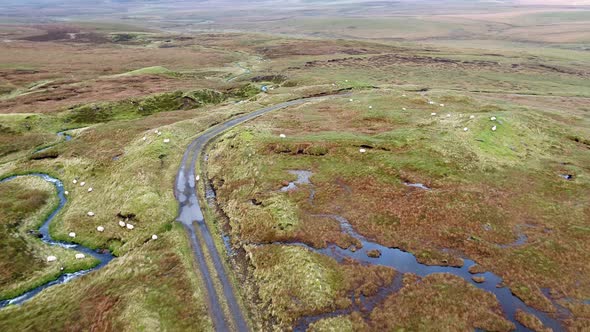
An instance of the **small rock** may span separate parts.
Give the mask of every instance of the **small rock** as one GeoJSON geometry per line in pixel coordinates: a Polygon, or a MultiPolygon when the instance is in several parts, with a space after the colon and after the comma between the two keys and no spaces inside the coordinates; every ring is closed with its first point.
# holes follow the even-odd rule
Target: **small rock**
{"type": "Polygon", "coordinates": [[[154,133],[156,134],[160,131],[157,129],[153,131],[155,132],[154,133]]]}
{"type": "Polygon", "coordinates": [[[154,236],[153,234],[151,238],[153,239],[151,240],[157,240],[158,238],[158,236],[154,234],[154,236]]]}
{"type": "Polygon", "coordinates": [[[353,99],[349,99],[349,102],[353,102],[353,99]]]}
{"type": "Polygon", "coordinates": [[[378,249],[375,249],[367,251],[367,256],[373,258],[379,258],[381,255],[381,251],[377,250],[378,249]]]}
{"type": "Polygon", "coordinates": [[[68,237],[75,238],[76,237],[76,233],[72,232],[71,231],[68,235],[70,236],[68,237]]]}
{"type": "Polygon", "coordinates": [[[94,212],[90,211],[86,214],[89,216],[92,217],[96,214],[94,212]]]}
{"type": "Polygon", "coordinates": [[[447,117],[451,117],[451,114],[447,114],[447,117]]]}
{"type": "Polygon", "coordinates": [[[166,140],[165,138],[163,142],[165,143],[169,143],[170,141],[170,139],[166,138],[166,140]]]}
{"type": "Polygon", "coordinates": [[[53,262],[57,260],[57,257],[55,256],[48,256],[47,258],[47,262],[53,262]]]}
{"type": "Polygon", "coordinates": [[[492,131],[496,131],[497,130],[497,126],[493,126],[492,129],[492,131]]]}
{"type": "Polygon", "coordinates": [[[124,221],[120,221],[118,222],[119,226],[124,227],[126,226],[126,223],[124,221]]]}
{"type": "Polygon", "coordinates": [[[128,224],[126,225],[127,229],[131,230],[134,229],[134,225],[130,224],[128,224]]]}
{"type": "Polygon", "coordinates": [[[282,138],[286,138],[286,135],[284,134],[280,134],[279,137],[282,138]]]}
{"type": "Polygon", "coordinates": [[[104,230],[105,230],[103,226],[98,226],[97,229],[98,232],[104,232],[104,230]]]}
{"type": "Polygon", "coordinates": [[[75,254],[75,258],[78,259],[84,259],[85,257],[85,255],[81,253],[77,253],[79,254],[75,254]]]}
{"type": "Polygon", "coordinates": [[[366,151],[366,149],[362,148],[358,151],[361,153],[365,153],[366,151]]]}
{"type": "Polygon", "coordinates": [[[406,94],[402,94],[402,97],[406,97],[406,94]]]}
{"type": "Polygon", "coordinates": [[[485,282],[485,277],[481,276],[477,277],[479,276],[474,276],[473,275],[472,280],[477,283],[481,283],[485,282]]]}
{"type": "Polygon", "coordinates": [[[93,190],[93,189],[91,186],[88,190],[88,192],[92,192],[93,190]]]}
{"type": "Polygon", "coordinates": [[[440,104],[440,107],[444,107],[446,105],[444,104],[440,104]]]}

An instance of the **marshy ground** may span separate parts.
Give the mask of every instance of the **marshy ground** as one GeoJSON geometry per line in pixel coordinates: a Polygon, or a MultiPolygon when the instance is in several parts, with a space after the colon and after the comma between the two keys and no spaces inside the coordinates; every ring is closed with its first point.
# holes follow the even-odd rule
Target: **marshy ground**
{"type": "MultiPolygon", "coordinates": [[[[178,212],[173,183],[187,145],[210,127],[261,108],[304,97],[349,92],[346,96],[314,100],[265,115],[225,132],[207,147],[206,160],[197,166],[201,186],[210,181],[216,204],[205,204],[205,216],[247,321],[254,330],[308,329],[312,331],[393,330],[543,330],[543,319],[565,330],[582,331],[589,328],[590,268],[590,167],[590,56],[580,48],[588,41],[568,28],[585,17],[560,14],[560,31],[568,36],[568,42],[547,47],[544,34],[529,34],[529,44],[516,42],[525,33],[513,26],[513,18],[492,18],[507,39],[488,49],[482,41],[469,44],[446,33],[464,18],[443,16],[401,43],[377,34],[390,22],[354,20],[336,33],[307,23],[305,28],[322,30],[312,38],[246,33],[170,32],[119,24],[0,25],[0,177],[41,172],[62,180],[69,199],[49,227],[53,238],[111,252],[116,258],[99,270],[58,286],[52,286],[21,305],[0,309],[0,330],[213,330],[206,290],[184,229],[176,220],[178,212]],[[464,277],[451,273],[425,273],[394,268],[387,250],[398,250],[416,258],[415,266],[470,270],[464,277]],[[502,279],[501,286],[532,310],[507,315],[501,298],[485,288],[492,275],[502,279]],[[120,221],[134,225],[133,229],[119,226],[120,221]]],[[[54,187],[38,178],[25,176],[0,184],[0,300],[13,298],[66,272],[82,270],[97,263],[90,258],[75,261],[73,250],[48,246],[38,239],[35,231],[58,202],[54,187]],[[48,255],[57,256],[57,262],[46,262],[48,255]]],[[[303,29],[294,22],[278,27],[277,33],[303,29]]],[[[245,30],[244,21],[214,23],[245,30]]],[[[476,31],[470,37],[489,37],[489,31],[476,31]]]]}

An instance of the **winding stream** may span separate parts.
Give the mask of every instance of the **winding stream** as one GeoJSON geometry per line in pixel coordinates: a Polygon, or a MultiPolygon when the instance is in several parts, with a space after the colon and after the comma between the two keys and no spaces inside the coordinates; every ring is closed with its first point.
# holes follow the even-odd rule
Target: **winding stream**
{"type": "MultiPolygon", "coordinates": [[[[61,275],[56,279],[37,287],[22,294],[17,297],[0,301],[0,308],[10,305],[16,305],[21,304],[33,297],[43,290],[52,286],[62,284],[87,274],[92,271],[97,270],[103,267],[115,257],[108,252],[100,253],[87,247],[77,244],[54,240],[49,233],[49,226],[51,222],[55,217],[63,208],[67,201],[64,191],[64,187],[61,181],[46,174],[36,173],[30,174],[13,176],[0,180],[0,183],[7,182],[23,176],[33,176],[38,177],[54,185],[57,190],[59,201],[58,205],[49,215],[45,220],[39,231],[42,236],[41,241],[51,246],[59,246],[65,248],[73,249],[86,255],[94,257],[100,261],[98,265],[90,269],[78,271],[73,273],[66,273],[61,275]]],[[[52,264],[59,264],[57,261],[52,264]]]]}
{"type": "MultiPolygon", "coordinates": [[[[508,288],[500,286],[503,279],[491,272],[470,274],[469,268],[477,263],[468,259],[463,259],[464,263],[462,267],[436,266],[422,264],[417,261],[414,255],[396,248],[390,248],[370,240],[355,231],[347,219],[337,214],[317,214],[312,216],[318,218],[329,218],[338,222],[342,232],[358,240],[362,245],[361,249],[353,250],[343,249],[334,244],[330,244],[327,248],[317,249],[303,243],[281,243],[279,244],[301,246],[318,253],[326,255],[342,262],[346,259],[352,259],[367,265],[379,265],[391,267],[400,273],[400,277],[403,273],[412,273],[422,277],[437,273],[448,273],[459,277],[478,288],[494,294],[500,304],[505,315],[516,327],[516,331],[530,331],[515,319],[515,314],[518,309],[534,315],[540,319],[546,327],[550,327],[555,331],[563,330],[559,322],[545,313],[529,306],[512,294],[508,288]],[[367,252],[377,250],[381,253],[380,257],[368,257],[367,252]],[[484,277],[485,281],[479,283],[474,281],[471,277],[484,277]]],[[[349,313],[360,309],[358,306],[335,312],[302,318],[296,327],[295,331],[305,331],[310,324],[321,319],[349,313]]],[[[307,171],[288,171],[292,174],[296,174],[299,178],[280,189],[285,192],[296,189],[296,184],[307,184],[310,188],[310,200],[314,200],[315,190],[310,180],[311,172],[307,171]]],[[[377,298],[381,300],[400,289],[401,281],[396,279],[393,284],[379,292],[377,298]]],[[[369,311],[379,302],[373,298],[361,298],[361,307],[369,311]]],[[[405,183],[406,185],[426,190],[431,190],[420,184],[412,185],[405,183]]]]}

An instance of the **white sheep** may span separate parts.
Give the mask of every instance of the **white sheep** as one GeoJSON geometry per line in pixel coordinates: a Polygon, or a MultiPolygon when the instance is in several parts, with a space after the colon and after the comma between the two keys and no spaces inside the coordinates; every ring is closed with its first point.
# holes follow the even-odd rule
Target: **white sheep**
{"type": "Polygon", "coordinates": [[[69,235],[69,237],[74,238],[76,237],[76,233],[75,232],[71,232],[67,235],[69,235]]]}
{"type": "Polygon", "coordinates": [[[200,175],[196,175],[195,180],[198,182],[200,179],[200,175]]]}
{"type": "Polygon", "coordinates": [[[156,134],[160,131],[157,129],[155,129],[154,132],[156,134]]]}
{"type": "Polygon", "coordinates": [[[91,211],[90,211],[86,214],[91,217],[95,216],[95,213],[91,211]]]}
{"type": "Polygon", "coordinates": [[[68,191],[64,191],[64,195],[67,195],[65,196],[69,195],[69,192],[68,191]]]}
{"type": "Polygon", "coordinates": [[[497,118],[494,116],[493,116],[489,119],[492,121],[496,121],[497,118]]]}
{"type": "Polygon", "coordinates": [[[497,126],[493,126],[492,129],[492,131],[496,131],[497,130],[497,126]]]}
{"type": "Polygon", "coordinates": [[[162,141],[165,143],[169,143],[170,141],[171,140],[167,138],[162,141]]]}
{"type": "Polygon", "coordinates": [[[361,153],[365,153],[366,151],[366,149],[362,148],[358,151],[361,153]]]}
{"type": "Polygon", "coordinates": [[[434,101],[430,101],[428,102],[430,105],[434,105],[436,103],[434,101]]]}
{"type": "Polygon", "coordinates": [[[374,107],[370,106],[369,105],[369,109],[372,109],[374,107]]]}
{"type": "Polygon", "coordinates": [[[91,186],[88,190],[88,192],[92,192],[93,190],[93,189],[91,186]]]}
{"type": "Polygon", "coordinates": [[[432,115],[430,116],[435,116],[438,114],[434,112],[430,114],[432,115]]]}
{"type": "Polygon", "coordinates": [[[448,114],[445,116],[450,117],[451,117],[451,114],[448,114]]]}
{"type": "Polygon", "coordinates": [[[158,238],[158,236],[154,234],[154,236],[153,234],[151,238],[153,239],[151,240],[157,240],[158,238]]]}
{"type": "Polygon", "coordinates": [[[405,106],[404,108],[402,108],[403,111],[407,111],[406,110],[405,106]]]}
{"type": "Polygon", "coordinates": [[[349,98],[349,102],[353,102],[353,101],[352,97],[350,100],[349,98]]]}
{"type": "Polygon", "coordinates": [[[75,179],[71,182],[74,184],[78,183],[77,182],[77,180],[75,179]]]}
{"type": "Polygon", "coordinates": [[[85,255],[81,253],[77,253],[79,254],[75,254],[75,258],[78,259],[84,259],[85,257],[85,255]]]}
{"type": "Polygon", "coordinates": [[[132,230],[134,229],[134,225],[130,224],[128,224],[126,225],[127,229],[132,230]]]}
{"type": "Polygon", "coordinates": [[[120,221],[118,222],[119,226],[124,227],[126,226],[126,223],[124,221],[120,221]]]}
{"type": "Polygon", "coordinates": [[[446,105],[444,104],[440,104],[440,107],[444,107],[446,105]]]}
{"type": "Polygon", "coordinates": [[[286,138],[286,135],[284,134],[280,134],[279,137],[282,138],[286,138]]]}
{"type": "Polygon", "coordinates": [[[97,229],[98,232],[104,232],[105,228],[102,226],[98,226],[97,229]]]}
{"type": "Polygon", "coordinates": [[[57,260],[57,257],[55,256],[48,256],[47,258],[47,262],[53,262],[57,260]]]}
{"type": "Polygon", "coordinates": [[[141,139],[144,141],[148,140],[147,139],[147,137],[145,136],[141,139]]]}
{"type": "Polygon", "coordinates": [[[84,187],[82,186],[85,186],[86,183],[85,182],[81,182],[80,185],[80,186],[84,187]]]}
{"type": "Polygon", "coordinates": [[[475,119],[475,115],[470,115],[469,119],[475,119]]]}
{"type": "Polygon", "coordinates": [[[463,131],[467,132],[469,130],[466,126],[465,128],[464,126],[463,131]]]}
{"type": "Polygon", "coordinates": [[[157,135],[160,136],[161,136],[162,132],[159,132],[158,130],[157,135]]]}

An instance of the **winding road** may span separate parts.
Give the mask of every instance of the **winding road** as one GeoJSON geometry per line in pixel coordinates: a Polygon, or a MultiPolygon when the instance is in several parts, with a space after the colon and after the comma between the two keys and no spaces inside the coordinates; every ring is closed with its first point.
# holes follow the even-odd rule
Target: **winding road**
{"type": "Polygon", "coordinates": [[[197,196],[195,167],[207,144],[213,139],[228,129],[269,112],[305,103],[314,100],[318,100],[326,97],[311,97],[286,102],[260,109],[251,113],[235,118],[209,129],[193,141],[187,148],[184,154],[180,168],[177,174],[175,186],[175,196],[179,203],[179,215],[177,220],[183,224],[189,235],[194,254],[199,267],[201,276],[207,291],[211,315],[215,329],[219,331],[228,331],[232,329],[239,331],[248,331],[249,329],[239,304],[238,296],[233,288],[223,264],[221,255],[216,247],[210,230],[204,219],[203,212],[197,196]],[[225,314],[221,302],[226,302],[229,310],[229,318],[225,314]],[[212,266],[207,265],[206,257],[210,258],[212,266]],[[216,282],[221,285],[221,290],[215,287],[216,282]]]}

